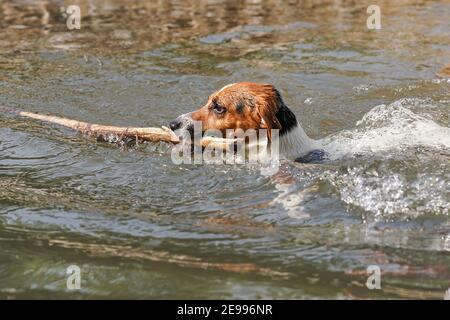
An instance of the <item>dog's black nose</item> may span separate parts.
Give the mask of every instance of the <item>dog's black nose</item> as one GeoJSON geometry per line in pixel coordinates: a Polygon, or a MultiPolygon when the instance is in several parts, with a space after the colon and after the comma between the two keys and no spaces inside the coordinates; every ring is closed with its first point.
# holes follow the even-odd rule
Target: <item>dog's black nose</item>
{"type": "Polygon", "coordinates": [[[169,125],[172,131],[174,131],[180,128],[182,124],[182,121],[181,120],[177,118],[178,119],[176,119],[172,121],[171,121],[169,125]]]}

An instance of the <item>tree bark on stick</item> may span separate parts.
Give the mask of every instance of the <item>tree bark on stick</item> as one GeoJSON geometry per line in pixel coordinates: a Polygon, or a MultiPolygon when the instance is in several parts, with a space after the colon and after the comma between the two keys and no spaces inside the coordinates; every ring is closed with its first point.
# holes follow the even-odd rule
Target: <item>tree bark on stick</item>
{"type": "MultiPolygon", "coordinates": [[[[60,117],[44,115],[20,110],[0,105],[0,111],[9,113],[20,116],[58,125],[69,128],[84,134],[96,136],[112,135],[116,135],[120,138],[137,138],[145,141],[156,142],[164,141],[169,143],[176,144],[180,142],[180,140],[176,134],[170,129],[166,127],[156,128],[158,127],[123,127],[95,124],[60,117]]],[[[219,149],[225,149],[236,142],[236,139],[219,138],[209,137],[204,137],[201,142],[203,147],[209,146],[219,149]]]]}

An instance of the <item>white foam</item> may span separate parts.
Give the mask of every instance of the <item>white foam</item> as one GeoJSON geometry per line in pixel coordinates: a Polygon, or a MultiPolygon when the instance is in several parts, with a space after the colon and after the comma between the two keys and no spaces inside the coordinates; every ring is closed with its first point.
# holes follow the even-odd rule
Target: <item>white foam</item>
{"type": "Polygon", "coordinates": [[[355,128],[350,130],[345,130],[329,136],[319,141],[333,159],[360,154],[367,154],[413,146],[423,146],[450,149],[450,128],[442,126],[432,120],[413,112],[410,107],[418,102],[417,99],[402,99],[388,105],[380,105],[375,107],[371,110],[357,123],[355,128]]]}
{"type": "MultiPolygon", "coordinates": [[[[342,131],[315,142],[327,151],[332,159],[351,158],[351,161],[339,161],[333,166],[318,166],[317,170],[324,170],[319,175],[321,181],[329,184],[343,203],[357,211],[364,212],[362,217],[366,222],[387,221],[405,221],[429,214],[447,216],[450,212],[450,204],[448,200],[448,156],[450,152],[450,129],[433,121],[432,116],[440,121],[448,119],[440,110],[446,110],[446,104],[433,105],[429,100],[413,99],[402,99],[388,105],[379,105],[368,112],[356,125],[353,129],[342,131]],[[416,146],[424,147],[426,151],[418,156],[416,146]],[[354,157],[360,154],[364,157],[354,157]]],[[[318,191],[300,188],[295,184],[281,183],[276,186],[278,194],[273,203],[281,204],[292,218],[302,219],[307,218],[308,212],[307,205],[318,191]]],[[[306,143],[300,143],[302,150],[306,143]]],[[[303,133],[296,136],[304,137],[303,133]]]]}

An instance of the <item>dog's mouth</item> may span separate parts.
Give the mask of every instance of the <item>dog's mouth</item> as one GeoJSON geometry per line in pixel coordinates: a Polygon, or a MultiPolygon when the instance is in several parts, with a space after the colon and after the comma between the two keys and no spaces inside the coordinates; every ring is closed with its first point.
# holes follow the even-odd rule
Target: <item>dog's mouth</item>
{"type": "Polygon", "coordinates": [[[191,143],[194,139],[194,135],[196,134],[194,130],[194,122],[190,116],[189,114],[183,114],[178,117],[172,121],[170,122],[169,126],[171,129],[177,136],[180,140],[181,141],[191,143]]]}
{"type": "Polygon", "coordinates": [[[185,142],[192,141],[194,138],[194,130],[193,126],[190,125],[185,127],[177,129],[174,132],[180,140],[185,142]]]}

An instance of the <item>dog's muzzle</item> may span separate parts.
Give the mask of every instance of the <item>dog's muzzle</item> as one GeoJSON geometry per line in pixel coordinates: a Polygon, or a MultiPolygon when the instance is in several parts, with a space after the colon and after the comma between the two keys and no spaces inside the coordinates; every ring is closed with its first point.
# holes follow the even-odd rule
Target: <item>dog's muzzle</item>
{"type": "Polygon", "coordinates": [[[190,113],[186,114],[181,115],[169,123],[169,126],[172,131],[180,133],[182,136],[185,132],[189,132],[191,135],[193,132],[193,121],[190,115],[190,113]]]}

